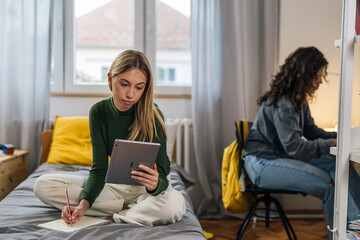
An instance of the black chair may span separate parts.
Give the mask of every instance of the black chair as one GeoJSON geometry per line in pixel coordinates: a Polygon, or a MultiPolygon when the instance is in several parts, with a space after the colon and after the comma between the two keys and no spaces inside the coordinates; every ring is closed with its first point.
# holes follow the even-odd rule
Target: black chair
{"type": "MultiPolygon", "coordinates": [[[[272,196],[272,194],[301,194],[305,196],[307,195],[303,192],[288,190],[268,189],[258,188],[255,184],[251,183],[245,187],[245,192],[250,192],[257,195],[256,200],[252,206],[240,228],[237,234],[237,240],[241,239],[252,217],[254,216],[265,219],[265,226],[268,227],[270,226],[270,220],[280,218],[283,224],[289,239],[292,240],[292,239],[297,240],[296,235],[280,203],[277,199],[272,196]],[[265,210],[265,215],[256,215],[255,210],[265,210]],[[279,213],[279,217],[271,217],[270,214],[271,211],[279,213]],[[258,208],[259,203],[263,202],[266,208],[258,208]],[[274,203],[276,209],[270,208],[271,203],[274,203]]],[[[236,138],[238,143],[239,149],[239,167],[240,173],[243,166],[243,154],[246,141],[249,131],[252,125],[252,122],[244,120],[235,120],[236,132],[236,138]]]]}

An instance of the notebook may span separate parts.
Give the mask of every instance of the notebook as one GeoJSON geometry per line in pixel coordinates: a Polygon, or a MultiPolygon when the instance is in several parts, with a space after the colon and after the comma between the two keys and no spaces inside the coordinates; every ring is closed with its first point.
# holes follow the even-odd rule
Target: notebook
{"type": "Polygon", "coordinates": [[[104,225],[112,222],[109,220],[92,217],[87,216],[83,216],[80,221],[77,222],[71,225],[66,223],[63,219],[60,219],[36,225],[41,228],[43,228],[49,230],[55,230],[63,232],[71,232],[84,228],[92,226],[104,225]]]}
{"type": "Polygon", "coordinates": [[[141,171],[138,167],[139,164],[145,165],[152,168],[156,160],[160,147],[160,143],[154,143],[135,141],[116,139],[114,142],[113,148],[111,156],[110,164],[107,171],[106,180],[105,178],[106,183],[124,184],[133,185],[141,185],[137,182],[131,178],[131,171],[136,170],[141,171]]]}

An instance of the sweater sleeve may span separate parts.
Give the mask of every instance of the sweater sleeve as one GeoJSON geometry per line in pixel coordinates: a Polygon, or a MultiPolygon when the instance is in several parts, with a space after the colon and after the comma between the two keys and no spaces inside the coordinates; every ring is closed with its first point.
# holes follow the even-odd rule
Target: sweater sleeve
{"type": "Polygon", "coordinates": [[[167,177],[167,176],[170,172],[170,162],[167,155],[166,150],[166,137],[159,122],[157,120],[156,123],[156,128],[158,136],[158,139],[154,142],[158,142],[161,144],[159,152],[156,160],[157,170],[159,174],[159,181],[158,186],[155,190],[151,191],[146,191],[150,194],[154,196],[159,194],[163,191],[166,190],[169,184],[167,177]]]}
{"type": "Polygon", "coordinates": [[[290,156],[296,159],[304,161],[309,161],[312,159],[321,157],[321,155],[329,153],[330,147],[333,146],[333,139],[324,139],[320,138],[309,140],[302,138],[302,130],[298,123],[298,114],[296,113],[294,108],[289,107],[289,108],[280,109],[275,113],[274,120],[276,130],[282,146],[285,152],[290,156]]]}
{"type": "Polygon", "coordinates": [[[106,145],[104,137],[101,133],[101,120],[96,108],[92,107],[90,111],[89,117],[89,121],[91,140],[93,151],[93,162],[92,167],[90,171],[88,179],[85,185],[81,194],[80,199],[85,199],[89,202],[91,207],[93,203],[98,196],[102,190],[105,184],[105,178],[107,170],[108,164],[108,155],[106,149],[106,145]]]}

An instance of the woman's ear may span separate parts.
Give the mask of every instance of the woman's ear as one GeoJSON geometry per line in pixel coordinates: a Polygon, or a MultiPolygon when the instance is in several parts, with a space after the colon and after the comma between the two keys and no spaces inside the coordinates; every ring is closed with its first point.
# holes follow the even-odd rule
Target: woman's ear
{"type": "Polygon", "coordinates": [[[111,91],[112,91],[112,80],[110,72],[107,74],[108,78],[108,85],[111,91]]]}

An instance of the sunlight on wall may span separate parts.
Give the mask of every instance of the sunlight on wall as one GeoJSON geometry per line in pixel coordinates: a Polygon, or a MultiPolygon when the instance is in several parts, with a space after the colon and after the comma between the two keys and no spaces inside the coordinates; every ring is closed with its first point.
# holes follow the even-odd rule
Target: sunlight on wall
{"type": "Polygon", "coordinates": [[[339,74],[332,73],[328,75],[327,80],[328,78],[328,83],[324,82],[320,87],[313,101],[310,105],[311,113],[317,125],[322,128],[335,128],[336,126],[338,114],[338,108],[339,78],[339,74]]]}
{"type": "MultiPolygon", "coordinates": [[[[311,113],[316,123],[319,127],[326,128],[336,128],[338,117],[339,86],[339,74],[334,73],[330,73],[327,77],[329,81],[328,83],[323,83],[317,93],[317,97],[312,104],[310,104],[311,113]]],[[[360,70],[358,66],[360,65],[360,48],[356,46],[355,50],[354,61],[354,72],[352,98],[352,111],[351,126],[360,127],[360,70]]],[[[340,57],[340,48],[339,51],[339,59],[340,57]]]]}

